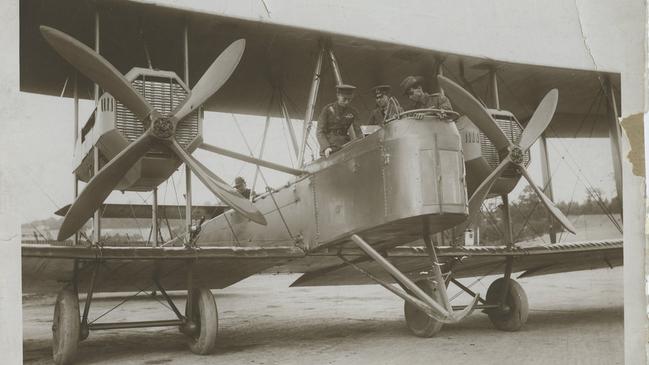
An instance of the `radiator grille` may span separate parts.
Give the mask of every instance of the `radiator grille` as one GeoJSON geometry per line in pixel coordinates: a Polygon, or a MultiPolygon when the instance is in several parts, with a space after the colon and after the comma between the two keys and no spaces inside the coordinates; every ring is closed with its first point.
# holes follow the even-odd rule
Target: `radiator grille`
{"type": "MultiPolygon", "coordinates": [[[[157,110],[163,115],[168,114],[183,101],[188,93],[185,89],[172,78],[167,78],[147,76],[140,75],[132,83],[135,89],[157,110]]],[[[139,137],[144,131],[144,127],[131,111],[118,101],[116,103],[116,127],[129,141],[133,141],[139,137]]],[[[196,110],[178,124],[175,138],[180,145],[185,148],[197,137],[199,129],[199,111],[196,110]]]]}
{"type": "MultiPolygon", "coordinates": [[[[514,117],[506,115],[495,115],[494,118],[497,124],[507,137],[507,138],[516,143],[520,140],[522,132],[522,128],[514,117]]],[[[493,169],[501,162],[497,151],[495,147],[484,133],[480,132],[481,144],[481,149],[482,155],[493,169]]],[[[518,175],[516,171],[515,167],[509,167],[503,172],[503,176],[508,177],[513,177],[518,175]]],[[[529,150],[525,154],[523,164],[527,166],[530,160],[530,154],[529,150]]]]}

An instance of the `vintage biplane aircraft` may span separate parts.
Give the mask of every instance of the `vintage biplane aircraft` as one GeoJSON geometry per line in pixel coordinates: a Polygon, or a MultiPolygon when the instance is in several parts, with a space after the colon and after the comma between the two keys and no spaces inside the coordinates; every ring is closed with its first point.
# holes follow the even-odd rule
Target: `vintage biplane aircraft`
{"type": "Polygon", "coordinates": [[[559,138],[588,131],[600,137],[617,114],[616,75],[505,63],[296,28],[159,7],[108,2],[103,9],[100,3],[25,1],[21,3],[21,89],[44,94],[58,94],[59,79],[75,76],[74,89],[63,93],[78,100],[94,81],[96,108],[75,139],[74,178],[87,183],[74,202],[60,213],[65,215],[57,239],[73,244],[22,244],[24,292],[60,288],[52,321],[54,362],[69,363],[90,331],[121,328],[178,326],[195,354],[208,354],[216,345],[218,311],[211,290],[224,288],[262,271],[275,270],[305,273],[292,286],[338,285],[378,283],[405,301],[405,323],[415,336],[432,337],[446,324],[457,323],[478,308],[486,312],[496,328],[506,331],[520,330],[529,316],[525,290],[511,277],[516,271],[528,276],[622,265],[622,240],[566,243],[520,248],[512,239],[507,196],[523,176],[552,216],[566,231],[575,232],[571,222],[532,180],[527,170],[530,148],[549,128],[559,138]],[[344,65],[348,81],[365,90],[378,83],[398,84],[401,77],[417,69],[452,100],[454,110],[421,109],[404,112],[373,133],[349,143],[331,157],[306,161],[314,112],[332,97],[333,84],[342,84],[344,65]],[[105,245],[100,237],[100,212],[110,211],[113,217],[148,216],[157,228],[160,211],[156,197],[157,186],[169,178],[182,164],[229,208],[195,224],[188,183],[187,204],[176,218],[186,218],[187,233],[161,243],[155,233],[153,246],[105,245]],[[297,165],[292,168],[202,142],[203,111],[222,111],[284,117],[291,133],[297,165]],[[152,321],[100,323],[89,319],[93,293],[158,289],[177,318],[152,321]],[[247,200],[190,154],[197,148],[292,175],[288,183],[247,200]],[[476,247],[432,238],[434,234],[454,229],[461,233],[475,219],[484,200],[493,195],[503,197],[504,241],[476,247]],[[103,202],[113,190],[154,192],[154,206],[140,213],[103,202]],[[502,274],[482,296],[457,279],[488,274],[502,274]],[[288,108],[290,100],[306,104],[302,138],[293,131],[288,108]],[[452,283],[473,297],[466,305],[453,305],[446,291],[452,283]],[[589,112],[586,101],[604,94],[610,108],[602,114],[589,112]],[[166,290],[187,290],[185,313],[178,309],[166,290]],[[75,234],[93,217],[93,238],[86,244],[75,234]],[[515,92],[506,97],[497,91],[500,79],[511,79],[515,92]],[[94,26],[95,49],[84,45],[94,26]],[[79,292],[87,293],[82,312],[79,308],[79,292]],[[488,87],[485,96],[476,91],[481,84],[488,87]],[[278,111],[267,106],[269,99],[279,105],[278,111]],[[525,101],[517,107],[512,96],[525,101]],[[93,18],[95,23],[75,20],[93,18]],[[489,106],[481,99],[490,96],[489,106]]]}

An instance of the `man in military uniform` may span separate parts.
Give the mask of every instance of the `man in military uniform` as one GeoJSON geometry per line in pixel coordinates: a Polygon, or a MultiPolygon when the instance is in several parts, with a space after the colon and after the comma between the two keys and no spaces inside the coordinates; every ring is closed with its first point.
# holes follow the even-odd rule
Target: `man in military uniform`
{"type": "Polygon", "coordinates": [[[401,82],[401,86],[404,91],[404,93],[413,103],[411,107],[407,110],[430,108],[437,109],[452,110],[451,104],[448,98],[439,93],[429,94],[423,91],[422,84],[423,78],[420,76],[408,76],[401,82]]]}
{"type": "Polygon", "coordinates": [[[242,178],[244,177],[239,176],[235,178],[235,182],[234,187],[240,195],[241,194],[244,198],[249,199],[251,194],[251,190],[245,185],[247,185],[245,179],[242,178]]]}
{"type": "Polygon", "coordinates": [[[398,101],[391,94],[391,87],[388,85],[379,85],[372,89],[375,95],[377,107],[371,112],[367,125],[377,125],[382,127],[385,121],[398,116],[403,110],[398,101]]]}
{"type": "Polygon", "coordinates": [[[349,105],[354,95],[355,87],[350,85],[337,85],[337,98],[336,102],[326,105],[321,112],[318,120],[317,137],[320,147],[320,155],[324,157],[328,157],[333,153],[341,149],[343,145],[350,141],[351,137],[348,133],[349,127],[353,126],[356,138],[362,137],[362,133],[358,121],[358,111],[349,105]]]}

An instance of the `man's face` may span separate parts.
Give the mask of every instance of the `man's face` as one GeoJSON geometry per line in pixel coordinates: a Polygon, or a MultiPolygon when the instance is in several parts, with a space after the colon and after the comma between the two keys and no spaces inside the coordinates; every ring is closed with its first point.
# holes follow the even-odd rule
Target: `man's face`
{"type": "Polygon", "coordinates": [[[376,103],[379,107],[383,108],[387,106],[388,102],[388,96],[385,94],[380,94],[376,96],[376,103]]]}
{"type": "Polygon", "coordinates": [[[352,95],[347,94],[345,95],[338,93],[337,96],[337,102],[339,105],[344,107],[349,105],[353,98],[353,95],[352,95]]]}
{"type": "Polygon", "coordinates": [[[408,91],[408,98],[413,101],[416,102],[422,101],[425,95],[421,86],[417,86],[417,87],[410,88],[408,91]]]}
{"type": "Polygon", "coordinates": [[[244,192],[246,189],[246,184],[247,183],[243,182],[236,185],[236,190],[240,193],[244,192]]]}

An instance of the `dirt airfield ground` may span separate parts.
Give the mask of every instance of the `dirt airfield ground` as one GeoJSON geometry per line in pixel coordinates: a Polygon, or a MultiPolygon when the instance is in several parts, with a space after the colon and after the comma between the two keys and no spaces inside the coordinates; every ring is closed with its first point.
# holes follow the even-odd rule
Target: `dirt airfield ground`
{"type": "MultiPolygon", "coordinates": [[[[553,275],[519,280],[527,292],[531,310],[526,327],[521,332],[509,333],[494,330],[485,314],[477,312],[459,324],[445,326],[436,338],[424,339],[412,336],[405,326],[402,312],[403,302],[379,286],[357,286],[294,288],[287,287],[298,275],[260,275],[252,277],[224,290],[214,291],[219,313],[220,330],[218,344],[214,353],[208,356],[198,356],[190,353],[176,328],[157,328],[93,332],[80,346],[77,364],[410,364],[607,364],[623,364],[623,293],[622,268],[553,275]]],[[[29,364],[51,364],[51,322],[55,296],[37,297],[24,297],[23,313],[24,361],[29,364]]],[[[160,305],[154,298],[140,297],[105,316],[101,321],[172,319],[173,313],[160,305]]],[[[91,319],[120,303],[121,297],[101,295],[92,302],[91,319]]],[[[473,287],[484,293],[493,278],[487,277],[473,287]]],[[[184,299],[180,295],[173,297],[180,307],[184,304],[184,299]]],[[[466,297],[461,296],[456,303],[466,302],[466,297]]]]}

